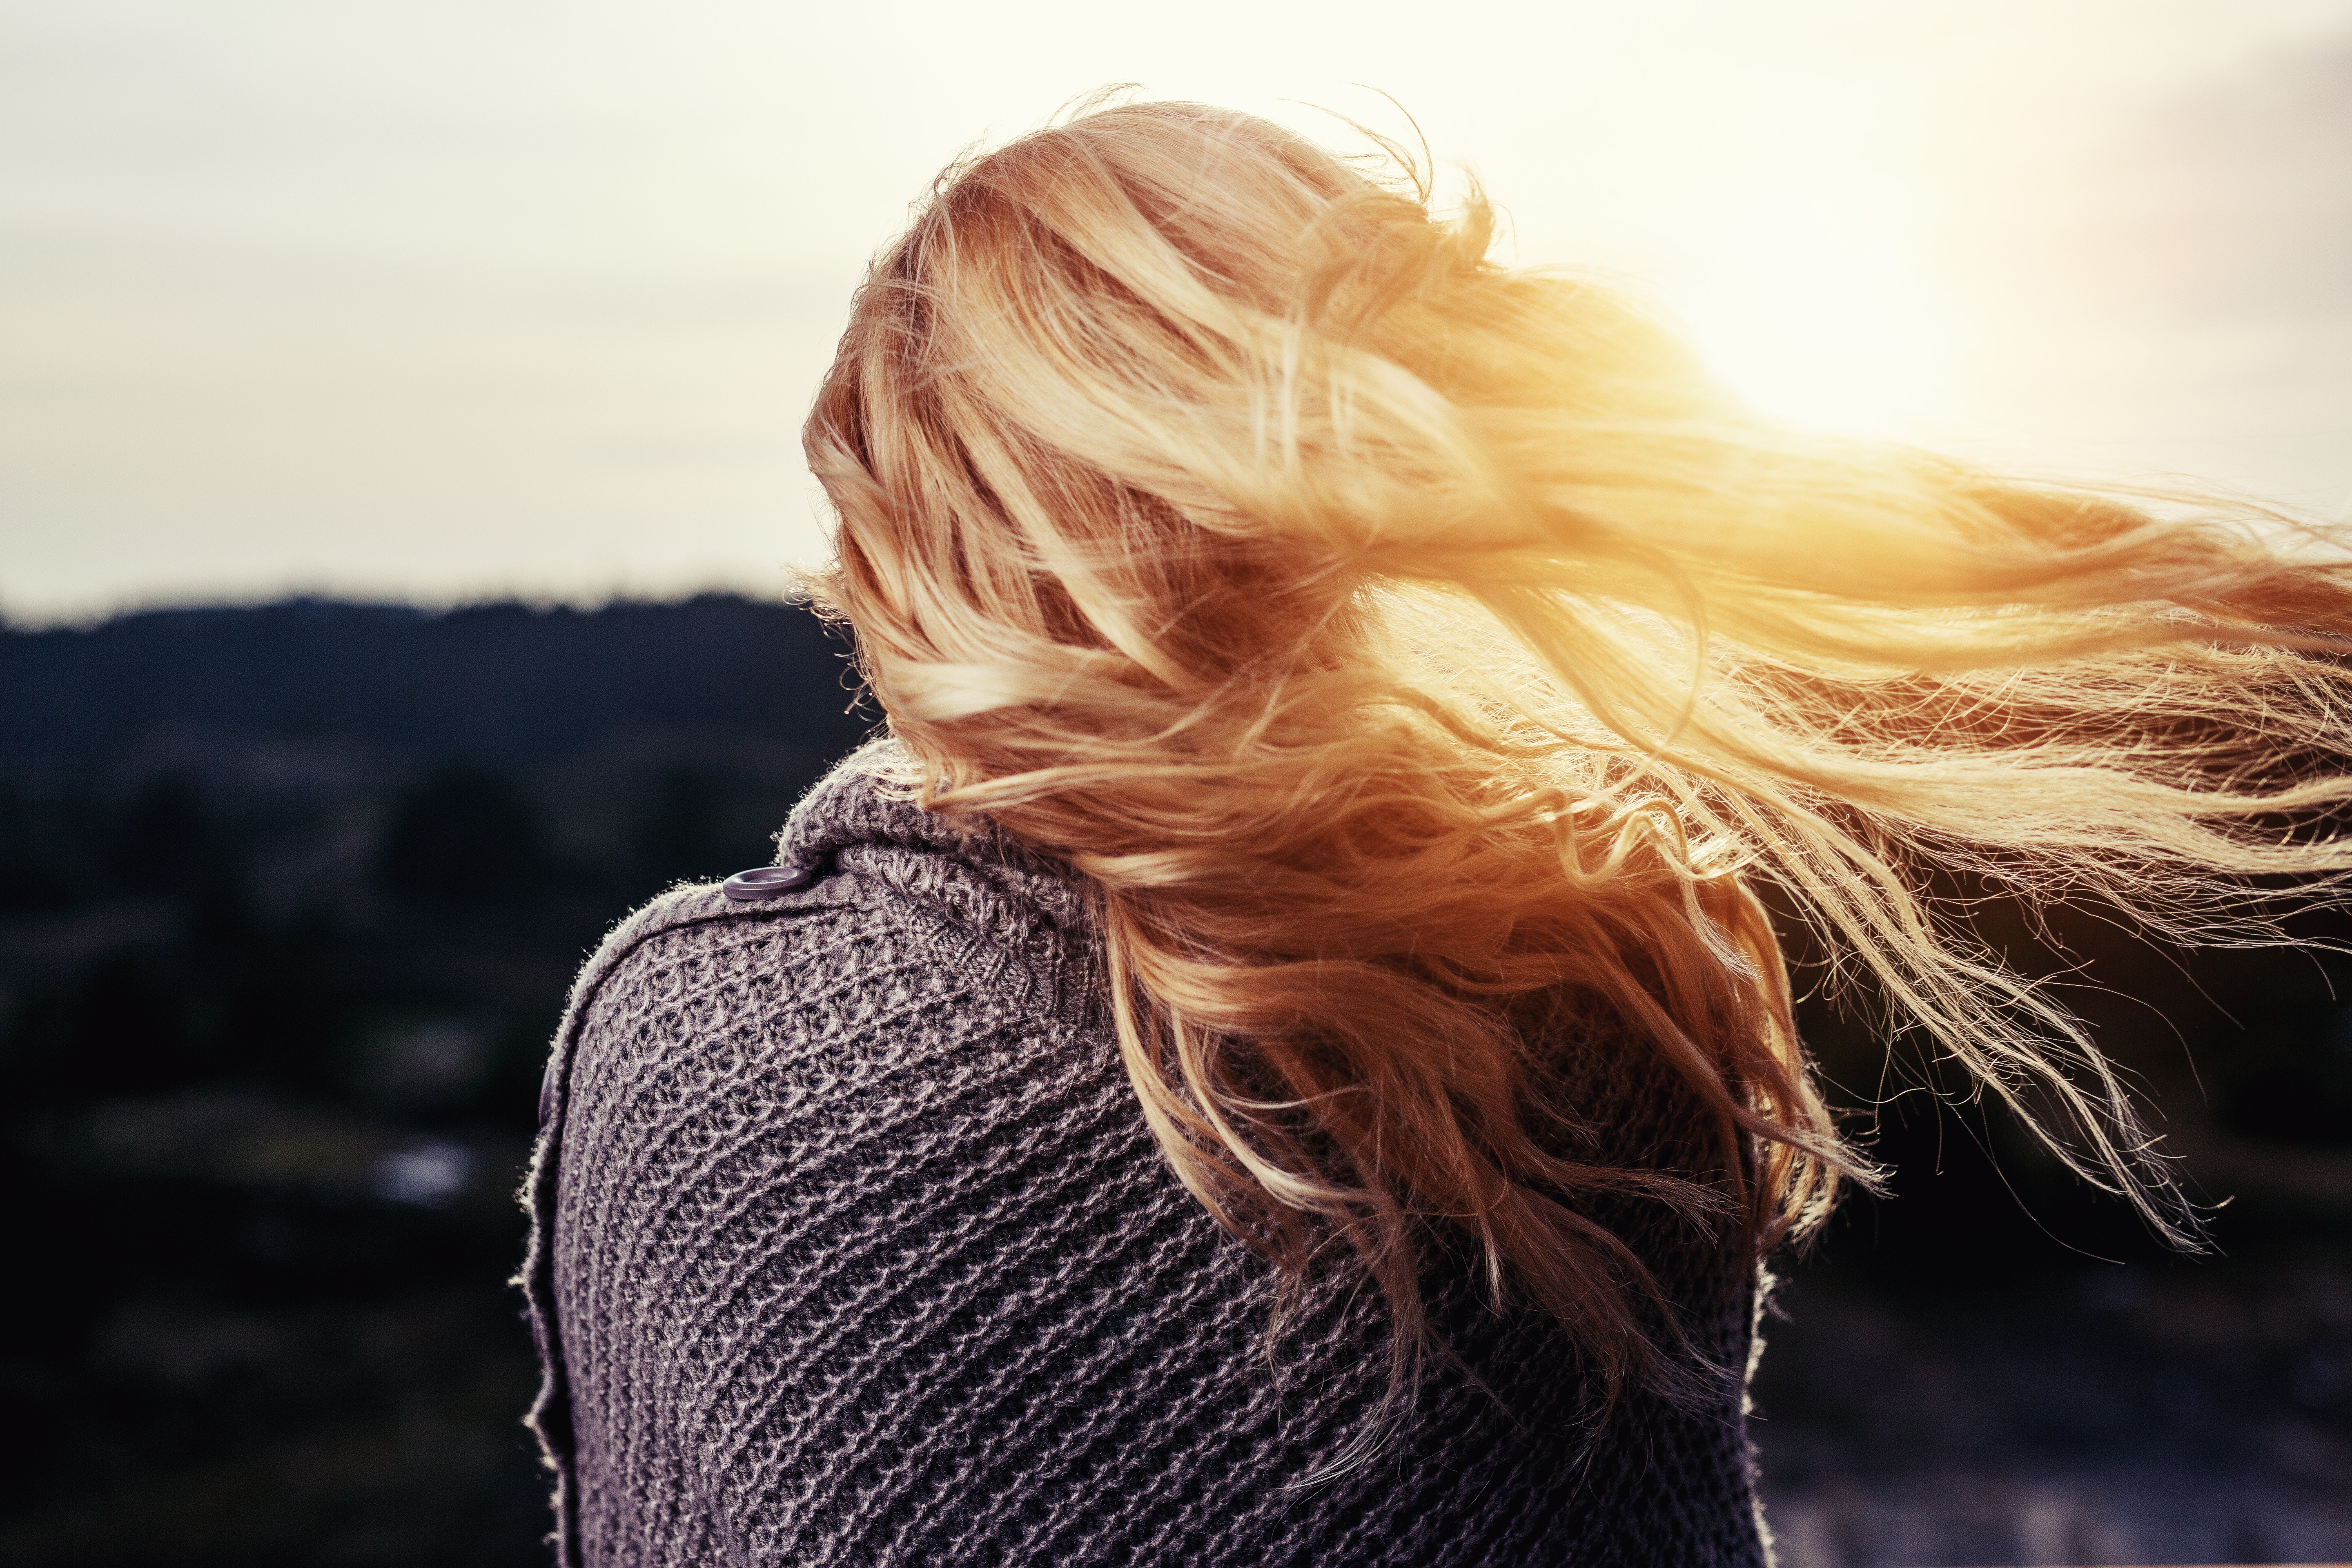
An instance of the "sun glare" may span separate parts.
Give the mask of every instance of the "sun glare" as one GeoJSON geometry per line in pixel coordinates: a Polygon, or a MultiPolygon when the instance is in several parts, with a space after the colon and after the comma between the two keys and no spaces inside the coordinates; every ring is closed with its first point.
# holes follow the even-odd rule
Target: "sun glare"
{"type": "Polygon", "coordinates": [[[1783,187],[1756,194],[1726,213],[1707,279],[1683,303],[1700,348],[1717,374],[1757,407],[1789,419],[1865,434],[1895,434],[1929,389],[1933,355],[1916,260],[1866,200],[1854,194],[1783,187]]]}

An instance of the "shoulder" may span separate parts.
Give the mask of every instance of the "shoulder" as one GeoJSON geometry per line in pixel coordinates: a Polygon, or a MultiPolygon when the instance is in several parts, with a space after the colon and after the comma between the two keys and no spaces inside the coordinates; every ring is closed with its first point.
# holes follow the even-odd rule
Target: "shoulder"
{"type": "Polygon", "coordinates": [[[759,1010],[779,1026],[796,1013],[795,1033],[820,1032],[849,1016],[928,997],[936,1008],[944,989],[969,985],[1036,1013],[1074,1019],[1098,1011],[1098,959],[1081,879],[995,836],[949,822],[918,805],[898,776],[908,764],[887,742],[856,752],[807,795],[779,835],[779,865],[664,893],[619,921],[578,973],[550,1063],[541,1107],[543,1127],[558,1117],[576,1056],[651,1026],[674,1040],[759,1010]]]}
{"type": "Polygon", "coordinates": [[[676,889],[619,922],[580,972],[542,1082],[541,1125],[551,1135],[570,1121],[584,1081],[588,1111],[616,1110],[611,1079],[658,1078],[677,1091],[726,1060],[788,1079],[820,1079],[835,1093],[952,1056],[968,1070],[1043,1066],[1024,1041],[1106,1037],[1108,1019],[1094,955],[1022,900],[961,867],[908,868],[888,855],[877,864],[843,865],[802,887],[755,901],[730,900],[719,884],[676,889]]]}
{"type": "Polygon", "coordinates": [[[730,928],[778,918],[781,900],[765,900],[756,910],[729,898],[721,882],[675,887],[626,915],[610,931],[575,976],[542,1082],[539,1112],[543,1130],[558,1120],[582,1033],[592,1014],[616,1002],[650,1001],[650,994],[673,987],[680,963],[692,966],[698,957],[719,953],[730,946],[730,928]]]}
{"type": "Polygon", "coordinates": [[[779,927],[796,924],[812,928],[805,940],[794,944],[803,958],[814,957],[845,916],[865,923],[887,922],[894,914],[892,900],[871,899],[838,877],[798,876],[789,882],[761,879],[781,868],[762,867],[719,882],[686,885],[667,890],[623,918],[606,935],[574,979],[566,1010],[573,1026],[611,994],[642,988],[654,975],[740,946],[748,940],[775,948],[779,927]]]}
{"type": "Polygon", "coordinates": [[[811,1266],[817,1232],[896,1237],[893,1247],[919,1245],[908,1217],[940,1206],[966,1211],[1016,1209],[1017,1163],[1049,1148],[1089,1166],[1151,1171],[1145,1131],[1128,1100],[1115,1037],[1024,954],[869,872],[843,868],[772,899],[738,903],[712,886],[678,889],[622,921],[583,972],[552,1058],[533,1205],[565,1251],[552,1289],[568,1300],[628,1279],[660,1293],[639,1254],[730,1248],[811,1266]]]}
{"type": "Polygon", "coordinates": [[[575,1016],[649,943],[664,939],[688,942],[710,940],[706,928],[740,917],[723,891],[723,884],[714,882],[673,888],[627,914],[612,928],[573,979],[566,1011],[575,1016]]]}

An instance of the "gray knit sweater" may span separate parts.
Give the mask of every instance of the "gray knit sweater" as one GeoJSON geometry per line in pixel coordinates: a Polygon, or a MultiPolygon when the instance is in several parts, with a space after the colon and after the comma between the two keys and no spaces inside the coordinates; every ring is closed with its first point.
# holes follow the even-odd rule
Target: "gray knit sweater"
{"type": "MultiPolygon", "coordinates": [[[[523,1276],[545,1373],[532,1420],[557,1476],[557,1553],[565,1568],[740,1564],[1602,1565],[1762,1564],[1738,1371],[1748,1363],[1755,1273],[1739,1248],[1632,1207],[1605,1214],[1678,1303],[1695,1355],[1730,1369],[1711,1408],[1688,1410],[1635,1392],[1597,1426],[1594,1383],[1555,1333],[1524,1313],[1496,1312],[1437,1265],[1427,1287],[1444,1343],[1403,1417],[1367,1462],[1329,1480],[1313,1476],[1362,1431],[1388,1381],[1388,1325],[1378,1290],[1335,1265],[1270,1348],[1271,1273],[1177,1184],[1144,1124],[1108,1027],[1084,902],[1070,875],[998,839],[967,837],[877,788],[856,757],[804,800],[782,835],[780,860],[817,873],[803,888],[741,903],[706,885],[666,894],[620,925],[579,976],[551,1067],[546,1125],[528,1187],[533,1234],[523,1276]]],[[[1661,1160],[1696,1116],[1671,1088],[1621,1067],[1596,1069],[1579,1110],[1627,1156],[1661,1160]]]]}

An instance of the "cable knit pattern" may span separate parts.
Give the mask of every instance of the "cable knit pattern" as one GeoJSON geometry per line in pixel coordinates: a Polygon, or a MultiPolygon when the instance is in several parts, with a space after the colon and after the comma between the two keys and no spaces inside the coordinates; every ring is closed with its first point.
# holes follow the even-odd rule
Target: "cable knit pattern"
{"type": "MultiPolygon", "coordinates": [[[[1160,1160],[1118,1060],[1081,894],[1067,874],[1000,840],[967,837],[875,789],[862,752],[804,800],[782,836],[781,858],[818,871],[807,886],[758,903],[730,903],[715,887],[679,889],[624,921],[581,974],[551,1068],[550,1115],[527,1191],[534,1227],[524,1278],[545,1371],[533,1420],[558,1479],[557,1553],[565,1568],[721,1564],[1654,1565],[1763,1563],[1736,1369],[1713,1408],[1693,1412],[1631,1394],[1594,1429],[1596,1393],[1556,1333],[1433,1274],[1430,1302],[1449,1353],[1432,1362],[1406,1415],[1364,1465],[1317,1480],[1375,1410],[1388,1376],[1387,1322],[1378,1289],[1335,1264],[1269,1348],[1270,1270],[1211,1221],[1160,1160]]],[[[1681,1308],[1696,1362],[1746,1368],[1755,1274],[1738,1249],[1628,1208],[1608,1215],[1681,1308]]],[[[1585,1112],[1622,1148],[1669,1148],[1684,1106],[1669,1089],[1600,1071],[1585,1112]]]]}

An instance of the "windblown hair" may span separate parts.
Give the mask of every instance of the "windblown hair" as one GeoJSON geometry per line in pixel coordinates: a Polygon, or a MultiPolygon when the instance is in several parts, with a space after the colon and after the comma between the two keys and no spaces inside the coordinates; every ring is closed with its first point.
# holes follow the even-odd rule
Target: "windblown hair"
{"type": "Polygon", "coordinates": [[[1622,1239],[1587,1216],[1597,1195],[1660,1203],[1761,1251],[1823,1217],[1841,1175],[1868,1177],[1811,1085],[1767,893],[1908,1026],[2033,1122],[2070,1164],[2181,1240],[2196,1224],[2114,1072],[2063,1007],[1973,937],[1953,888],[2107,900],[2159,935],[2189,943],[2275,939],[2282,872],[2325,899],[2352,859],[2329,815],[2346,797],[2347,571],[2326,541],[2260,518],[2161,520],[2105,497],[2007,482],[1908,450],[1792,433],[1748,411],[1624,293],[1594,280],[1496,266],[1484,199],[1441,222],[1410,159],[1368,170],[1261,120],[1195,104],[1144,103],[1094,111],[953,167],[870,274],[805,432],[806,451],[838,512],[837,560],[812,589],[855,629],[866,679],[916,759],[924,805],[982,818],[1091,879],[1125,1063],[1151,1131],[1198,1201],[1298,1279],[1326,1244],[1349,1243],[1387,1292],[1402,1373],[1427,1335],[1421,1275],[1449,1232],[1509,1291],[1554,1314],[1616,1386],[1660,1365],[1656,1289],[1622,1239]],[[1652,1058],[1705,1103],[1704,1158],[1663,1170],[1577,1139],[1552,1036],[1520,1024],[1539,995],[1652,1058]]]}

